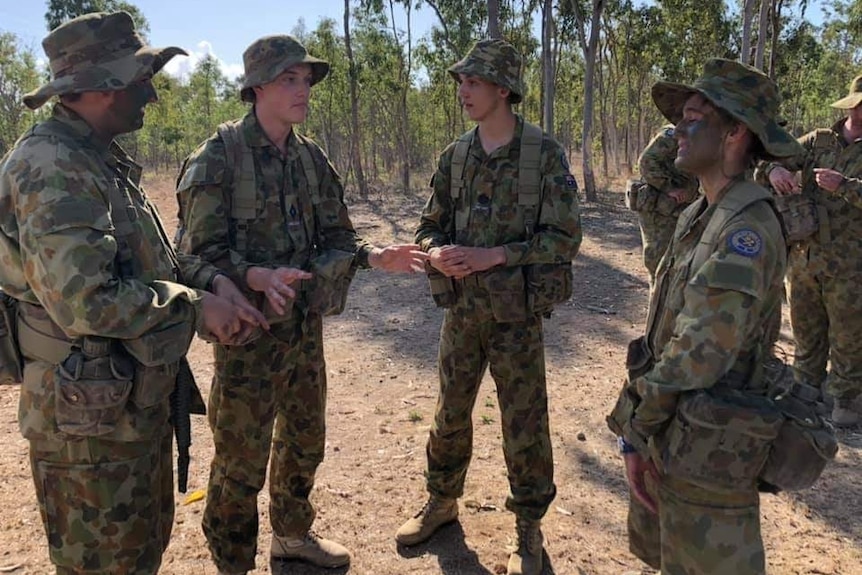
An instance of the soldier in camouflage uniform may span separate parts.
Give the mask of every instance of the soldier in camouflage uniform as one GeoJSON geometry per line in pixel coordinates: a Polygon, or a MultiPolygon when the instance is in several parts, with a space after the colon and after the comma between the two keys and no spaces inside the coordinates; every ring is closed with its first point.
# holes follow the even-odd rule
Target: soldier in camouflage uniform
{"type": "Polygon", "coordinates": [[[525,91],[520,76],[521,58],[511,45],[501,40],[483,40],[448,71],[460,85],[459,97],[466,114],[479,125],[443,151],[431,183],[433,192],[423,211],[415,239],[429,255],[430,266],[450,285],[439,345],[440,392],[427,448],[427,488],[431,495],[422,510],[399,529],[396,538],[399,544],[414,545],[428,539],[439,527],[456,519],[472,448],[472,411],[483,375],[489,365],[495,382],[501,411],[504,450],[511,490],[505,506],[516,515],[518,546],[509,559],[509,575],[541,573],[543,537],[539,525],[556,493],[548,417],[544,357],[542,315],[526,306],[525,275],[532,264],[568,264],[578,251],[581,235],[577,188],[562,147],[552,138],[513,113],[511,105],[520,102],[525,91]],[[537,221],[529,222],[519,198],[530,180],[536,182],[537,221]],[[536,164],[527,174],[520,170],[527,132],[536,133],[536,164]],[[460,141],[468,143],[460,175],[453,168],[460,141]]]}
{"type": "Polygon", "coordinates": [[[744,177],[755,158],[790,158],[801,150],[797,142],[775,121],[779,99],[775,84],[758,70],[730,60],[714,59],[707,61],[702,76],[691,86],[660,81],[652,89],[653,99],[662,114],[675,124],[679,149],[676,166],[698,177],[703,194],[683,213],[667,252],[660,265],[651,298],[645,336],[630,344],[629,378],[607,423],[620,437],[631,497],[628,524],[631,551],[665,575],[706,574],[762,575],[766,569],[760,526],[757,478],[783,418],[769,406],[761,368],[765,322],[779,302],[786,261],[784,237],[768,192],[744,177]]]}
{"type": "Polygon", "coordinates": [[[228,278],[198,258],[174,255],[155,208],[140,187],[141,168],[114,142],[114,136],[141,128],[145,106],[157,98],[150,78],[182,49],[146,47],[126,12],[88,14],[53,29],[43,43],[54,79],[23,99],[32,110],[58,95],[52,117],[27,131],[0,164],[0,286],[18,301],[18,341],[25,363],[19,410],[20,432],[29,440],[32,471],[51,558],[59,574],[155,574],[169,540],[174,514],[169,397],[195,328],[226,341],[264,320],[228,278]],[[200,288],[210,288],[242,305],[243,311],[200,288]]]}
{"type": "Polygon", "coordinates": [[[314,142],[295,133],[294,127],[306,119],[310,87],[325,78],[330,65],[309,55],[304,47],[290,35],[267,36],[252,43],[244,54],[245,78],[240,97],[254,106],[243,119],[232,124],[239,137],[221,129],[189,157],[178,184],[178,198],[184,221],[178,240],[179,252],[199,255],[229,275],[254,300],[273,312],[272,330],[245,346],[215,346],[215,372],[208,411],[216,449],[212,463],[203,527],[214,561],[222,574],[244,573],[254,568],[258,529],[257,495],[263,487],[271,450],[270,514],[273,530],[271,557],[299,559],[327,568],[349,564],[351,554],[340,544],[317,536],[310,530],[316,514],[309,497],[325,446],[326,373],[323,352],[321,311],[313,303],[317,291],[307,270],[317,254],[342,254],[350,278],[354,269],[374,267],[393,272],[421,271],[426,256],[413,244],[377,248],[358,238],[349,219],[340,178],[322,150],[314,142]],[[233,218],[232,203],[241,201],[243,180],[254,182],[249,192],[254,210],[248,221],[233,218]],[[227,165],[235,154],[250,158],[247,173],[235,174],[227,165]]]}
{"type": "Polygon", "coordinates": [[[654,282],[656,269],[671,240],[679,214],[696,198],[698,187],[697,179],[678,170],[674,165],[677,152],[677,146],[672,125],[666,125],[658,132],[643,151],[638,160],[638,166],[641,178],[645,185],[638,192],[637,207],[643,247],[643,256],[644,264],[650,275],[650,283],[654,282]]]}
{"type": "Polygon", "coordinates": [[[862,300],[858,293],[862,280],[862,145],[862,75],[853,79],[848,96],[832,104],[836,108],[847,111],[847,115],[828,129],[817,129],[798,139],[805,151],[794,157],[765,165],[761,173],[779,195],[800,194],[810,200],[817,225],[809,236],[791,243],[787,279],[792,326],[795,343],[794,373],[797,378],[813,385],[822,385],[835,402],[832,415],[833,422],[840,426],[854,426],[862,422],[862,340],[859,336],[862,325],[862,300]],[[832,366],[827,377],[827,361],[832,366]],[[800,173],[801,185],[794,172],[800,173]]]}

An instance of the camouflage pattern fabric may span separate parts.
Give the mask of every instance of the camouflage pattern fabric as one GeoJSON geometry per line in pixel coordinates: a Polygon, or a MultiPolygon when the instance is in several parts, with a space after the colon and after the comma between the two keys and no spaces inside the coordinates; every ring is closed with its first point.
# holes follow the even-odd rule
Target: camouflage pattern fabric
{"type": "Polygon", "coordinates": [[[739,493],[717,493],[665,475],[658,483],[647,477],[647,487],[659,507],[659,515],[654,514],[631,496],[627,524],[631,552],[651,567],[661,570],[662,575],[723,575],[732,573],[736,575],[762,575],[766,573],[765,558],[759,519],[759,497],[755,490],[739,493]]]}
{"type": "Polygon", "coordinates": [[[51,82],[24,96],[24,102],[30,109],[37,109],[53,96],[91,91],[109,91],[120,90],[139,80],[157,73],[175,55],[187,55],[186,51],[178,47],[156,48],[146,46],[135,30],[131,16],[125,12],[109,13],[90,13],[71,20],[54,29],[44,40],[42,44],[48,58],[53,78],[51,82]]]}
{"type": "Polygon", "coordinates": [[[698,186],[697,178],[679,171],[674,164],[677,151],[677,144],[673,134],[674,126],[666,125],[656,134],[638,158],[638,167],[641,179],[654,191],[656,196],[638,213],[642,239],[644,264],[650,275],[651,282],[654,281],[656,268],[672,238],[678,216],[697,196],[698,186]],[[666,193],[675,189],[685,189],[688,193],[686,200],[679,204],[666,193]]]}
{"type": "MultiPolygon", "coordinates": [[[[471,414],[481,379],[488,365],[496,384],[501,413],[504,446],[511,491],[506,507],[524,518],[540,520],[555,495],[551,442],[549,437],[542,326],[541,317],[530,315],[519,321],[503,322],[495,320],[493,297],[474,275],[456,282],[458,298],[455,306],[446,311],[439,344],[440,388],[436,412],[427,447],[428,462],[427,487],[431,493],[459,497],[472,450],[471,414]]],[[[455,143],[444,150],[432,180],[433,192],[422,214],[415,241],[425,250],[455,243],[466,246],[485,247],[504,246],[508,259],[502,271],[518,266],[571,260],[576,254],[582,238],[576,186],[561,147],[546,134],[543,139],[540,164],[543,177],[537,231],[527,242],[522,216],[517,208],[517,176],[523,120],[518,117],[513,141],[487,155],[478,137],[473,140],[467,157],[464,180],[468,183],[456,205],[450,194],[451,161],[455,143]],[[452,237],[457,210],[469,210],[468,227],[452,237]]]]}
{"type": "Polygon", "coordinates": [[[327,62],[309,55],[305,47],[293,37],[288,35],[274,35],[261,38],[252,43],[245,51],[243,56],[245,75],[241,90],[241,98],[245,101],[254,101],[251,88],[274,81],[277,77],[289,68],[297,64],[308,64],[312,70],[311,86],[317,84],[328,74],[330,66],[327,62]]]}
{"type": "Polygon", "coordinates": [[[271,333],[246,346],[217,347],[215,351],[215,371],[208,412],[216,450],[211,469],[206,507],[203,518],[203,529],[216,565],[228,572],[241,572],[254,569],[258,528],[257,493],[263,488],[271,445],[270,492],[270,516],[274,533],[280,536],[301,537],[310,529],[316,512],[309,499],[317,467],[324,458],[325,436],[326,377],[322,343],[322,322],[319,316],[305,317],[294,307],[292,320],[274,326],[271,333]]]}
{"type": "MultiPolygon", "coordinates": [[[[324,441],[325,374],[319,316],[305,312],[301,294],[292,321],[273,327],[273,337],[266,336],[238,351],[214,345],[216,365],[210,417],[217,444],[209,484],[210,499],[204,519],[205,531],[215,563],[230,572],[253,569],[257,535],[257,495],[263,485],[271,444],[274,448],[270,487],[272,506],[270,515],[275,534],[285,536],[303,533],[315,516],[309,497],[324,441]]],[[[315,145],[311,150],[317,164],[321,201],[314,210],[294,134],[289,137],[285,159],[274,144],[270,143],[252,111],[243,120],[244,139],[252,151],[259,195],[257,219],[249,224],[246,253],[236,252],[230,214],[231,187],[224,185],[226,153],[222,139],[216,134],[190,156],[177,193],[184,224],[178,243],[179,252],[199,255],[228,274],[254,302],[263,303],[259,293],[249,291],[244,277],[251,266],[307,268],[313,253],[312,231],[316,225],[325,250],[331,248],[354,253],[360,267],[368,267],[367,256],[372,247],[357,237],[343,201],[343,190],[339,177],[321,149],[315,145]]]]}
{"type": "MultiPolygon", "coordinates": [[[[792,172],[800,171],[802,193],[814,199],[819,213],[820,229],[808,238],[791,244],[787,279],[791,321],[796,347],[793,369],[798,377],[815,385],[827,380],[827,392],[835,398],[850,399],[862,394],[862,343],[857,336],[862,328],[858,288],[862,280],[862,141],[846,142],[842,130],[843,118],[827,130],[821,129],[810,132],[798,139],[805,151],[779,163],[792,172]],[[845,182],[834,195],[819,187],[815,180],[814,168],[833,168],[845,176],[845,182]],[[832,366],[827,378],[827,361],[832,366]]],[[[757,172],[760,181],[767,181],[770,165],[757,172]]]]}
{"type": "MultiPolygon", "coordinates": [[[[765,201],[756,202],[729,220],[715,244],[715,250],[704,264],[693,270],[691,264],[706,227],[719,203],[710,205],[702,196],[682,214],[669,250],[661,262],[651,297],[647,336],[655,364],[650,371],[628,383],[628,393],[638,398],[630,426],[641,444],[649,440],[658,469],[679,467],[661,458],[669,422],[674,418],[681,395],[687,392],[722,387],[729,378],[754,386],[766,322],[779,303],[786,260],[784,240],[776,214],[765,201]]],[[[632,506],[634,519],[630,521],[631,542],[638,555],[653,565],[659,557],[663,573],[725,573],[727,565],[738,565],[741,573],[760,573],[764,572],[752,558],[762,556],[755,479],[730,489],[700,485],[689,500],[677,493],[678,476],[663,475],[660,496],[660,535],[654,535],[657,520],[646,523],[635,518],[647,512],[632,506]],[[715,532],[719,540],[730,539],[720,554],[709,537],[715,532]]],[[[614,411],[624,410],[622,399],[614,411]]]]}
{"type": "MultiPolygon", "coordinates": [[[[98,147],[87,124],[64,106],[56,105],[53,117],[27,133],[0,165],[0,282],[7,293],[42,310],[46,317],[69,341],[90,334],[126,340],[200,320],[198,292],[175,282],[175,265],[159,230],[158,213],[139,186],[140,168],[116,145],[98,147]],[[111,214],[131,207],[137,215],[120,242],[111,214]],[[108,205],[106,195],[127,197],[129,205],[108,205]],[[115,194],[106,193],[113,185],[121,188],[115,194]]],[[[19,424],[22,434],[31,441],[32,470],[49,542],[50,554],[60,573],[80,573],[83,567],[99,573],[155,573],[170,533],[173,511],[170,430],[168,399],[144,409],[128,402],[113,432],[99,438],[83,439],[59,432],[55,415],[56,365],[25,354],[24,380],[20,391],[19,424]]],[[[182,274],[200,287],[206,286],[216,269],[187,256],[179,261],[182,274]]]]}
{"type": "Polygon", "coordinates": [[[456,82],[460,82],[460,74],[483,79],[510,90],[510,102],[514,104],[521,102],[526,92],[526,87],[521,78],[521,59],[515,48],[506,41],[499,39],[487,39],[476,42],[466,56],[447,70],[456,82]]]}

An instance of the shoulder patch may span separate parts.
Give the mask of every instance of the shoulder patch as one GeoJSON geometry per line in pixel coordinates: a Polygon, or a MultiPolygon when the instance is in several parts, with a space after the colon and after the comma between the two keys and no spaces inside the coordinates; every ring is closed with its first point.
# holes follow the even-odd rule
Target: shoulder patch
{"type": "Polygon", "coordinates": [[[576,180],[574,176],[570,174],[566,174],[565,176],[566,188],[569,190],[577,190],[577,184],[576,180]]]}
{"type": "Polygon", "coordinates": [[[756,256],[761,252],[763,245],[763,241],[758,233],[750,229],[743,229],[735,232],[729,236],[727,241],[729,249],[738,254],[743,256],[752,258],[756,256]]]}

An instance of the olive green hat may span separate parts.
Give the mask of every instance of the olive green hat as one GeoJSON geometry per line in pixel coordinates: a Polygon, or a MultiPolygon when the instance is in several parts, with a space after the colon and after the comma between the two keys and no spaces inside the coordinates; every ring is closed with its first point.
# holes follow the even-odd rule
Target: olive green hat
{"type": "Polygon", "coordinates": [[[111,91],[122,90],[140,79],[159,72],[169,60],[177,55],[188,55],[183,49],[176,47],[156,48],[145,45],[140,35],[135,31],[132,17],[125,11],[110,13],[90,13],[68,21],[51,31],[42,43],[45,52],[48,57],[53,80],[36,90],[25,95],[23,101],[28,108],[37,109],[54,96],[94,91],[111,91]]]}
{"type": "Polygon", "coordinates": [[[448,71],[456,81],[460,82],[460,74],[481,78],[508,89],[511,94],[511,103],[521,102],[526,90],[521,78],[521,57],[512,45],[502,39],[488,39],[478,41],[464,58],[450,67],[448,71]]]}
{"type": "Polygon", "coordinates": [[[845,97],[831,104],[830,107],[847,110],[852,109],[862,103],[862,75],[861,75],[854,78],[850,84],[848,96],[845,97]]]}
{"type": "Polygon", "coordinates": [[[274,81],[281,74],[289,68],[297,64],[310,64],[312,71],[311,85],[318,83],[328,74],[330,67],[329,62],[310,56],[304,46],[292,36],[286,35],[274,35],[261,38],[252,43],[244,52],[243,57],[245,78],[241,90],[242,101],[253,102],[252,88],[274,81]]]}
{"type": "Polygon", "coordinates": [[[663,115],[674,124],[678,124],[683,118],[683,107],[687,99],[695,94],[700,94],[715,106],[723,110],[742,123],[759,139],[768,158],[780,158],[794,156],[803,152],[801,145],[782,126],[778,111],[780,97],[775,83],[758,69],[732,60],[713,58],[705,63],[702,75],[691,85],[668,82],[659,82],[652,86],[652,98],[663,115]]]}

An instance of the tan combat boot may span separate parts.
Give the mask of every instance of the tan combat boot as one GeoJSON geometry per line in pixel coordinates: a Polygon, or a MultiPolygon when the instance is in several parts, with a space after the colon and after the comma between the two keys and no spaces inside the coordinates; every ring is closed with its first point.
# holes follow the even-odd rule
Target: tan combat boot
{"type": "Polygon", "coordinates": [[[432,494],[420,511],[400,527],[396,534],[396,542],[402,545],[409,546],[418,544],[427,540],[441,527],[456,520],[458,516],[458,508],[457,499],[440,497],[432,494]]]}
{"type": "Polygon", "coordinates": [[[838,398],[835,402],[832,412],[832,421],[835,426],[840,427],[853,427],[862,423],[862,399],[858,398],[851,400],[838,398]]]}
{"type": "Polygon", "coordinates": [[[271,546],[271,557],[278,559],[292,559],[304,561],[319,567],[332,568],[349,565],[351,558],[349,551],[339,543],[319,537],[310,531],[302,537],[285,537],[273,535],[271,546]]]}
{"type": "Polygon", "coordinates": [[[540,575],[543,569],[543,536],[540,529],[540,521],[535,521],[523,518],[516,518],[517,548],[509,557],[507,575],[540,575]]]}

